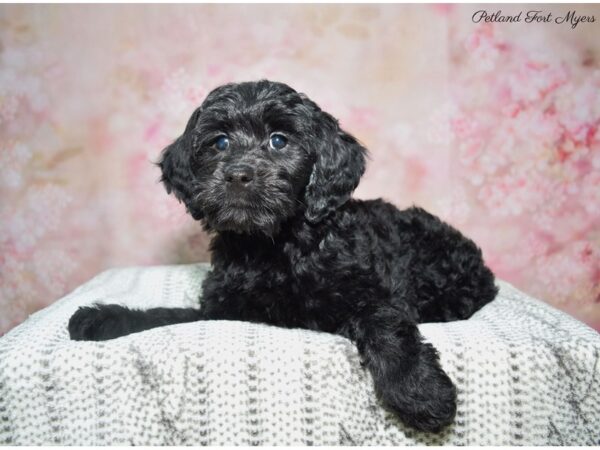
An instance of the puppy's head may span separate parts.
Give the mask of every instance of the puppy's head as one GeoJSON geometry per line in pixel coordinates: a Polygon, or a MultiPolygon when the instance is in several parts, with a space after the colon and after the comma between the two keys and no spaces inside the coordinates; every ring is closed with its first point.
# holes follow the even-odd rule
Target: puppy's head
{"type": "Polygon", "coordinates": [[[365,150],[352,136],[340,129],[337,121],[304,95],[298,93],[284,83],[264,81],[224,85],[212,91],[190,118],[183,134],[172,144],[165,149],[159,164],[166,189],[184,203],[193,217],[204,222],[206,227],[218,231],[228,230],[249,234],[260,232],[273,236],[286,219],[301,213],[309,221],[316,224],[349,199],[365,169],[365,150]]]}

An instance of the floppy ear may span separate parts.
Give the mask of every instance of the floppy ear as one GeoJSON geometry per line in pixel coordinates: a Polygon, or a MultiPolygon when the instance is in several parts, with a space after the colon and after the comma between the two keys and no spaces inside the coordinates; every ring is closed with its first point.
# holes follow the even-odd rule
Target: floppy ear
{"type": "Polygon", "coordinates": [[[192,131],[197,121],[200,111],[199,107],[193,114],[187,124],[185,132],[171,144],[163,150],[160,162],[158,164],[162,172],[161,181],[164,185],[168,194],[172,193],[178,200],[183,202],[194,219],[198,220],[203,217],[203,213],[196,208],[190,208],[190,202],[192,195],[190,188],[190,183],[193,179],[191,156],[193,150],[192,131]]]}
{"type": "Polygon", "coordinates": [[[305,215],[309,222],[316,223],[324,219],[332,212],[347,201],[358,184],[365,170],[365,158],[367,151],[354,137],[341,129],[337,121],[327,113],[320,111],[325,120],[325,135],[321,139],[320,145],[316,150],[316,158],[310,178],[305,193],[305,202],[307,207],[305,215]]]}

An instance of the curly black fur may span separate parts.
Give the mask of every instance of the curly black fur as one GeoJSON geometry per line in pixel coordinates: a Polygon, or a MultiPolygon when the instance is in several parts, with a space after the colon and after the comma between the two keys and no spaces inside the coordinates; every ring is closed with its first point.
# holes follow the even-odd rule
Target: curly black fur
{"type": "Polygon", "coordinates": [[[160,164],[165,188],[183,202],[191,214],[212,234],[212,270],[204,282],[201,309],[169,309],[131,310],[114,304],[79,309],[68,324],[72,340],[105,340],[162,325],[199,320],[242,320],[337,333],[354,341],[372,377],[379,398],[405,422],[420,430],[438,431],[453,421],[456,409],[456,389],[439,364],[437,351],[421,338],[416,323],[464,320],[496,296],[493,273],[484,265],[480,248],[453,228],[417,206],[402,211],[381,200],[361,201],[350,198],[364,171],[366,150],[330,116],[305,96],[280,83],[261,81],[225,85],[214,90],[193,114],[182,136],[164,150],[160,164]],[[287,137],[287,147],[277,150],[269,146],[270,135],[277,132],[287,137]],[[220,151],[215,143],[224,134],[229,140],[229,148],[220,151]]]}

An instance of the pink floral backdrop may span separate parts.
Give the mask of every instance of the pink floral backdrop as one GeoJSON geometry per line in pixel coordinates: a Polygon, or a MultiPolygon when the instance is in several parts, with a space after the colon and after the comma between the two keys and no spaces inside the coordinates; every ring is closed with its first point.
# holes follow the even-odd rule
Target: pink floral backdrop
{"type": "Polygon", "coordinates": [[[370,167],[356,193],[359,198],[383,197],[401,207],[418,203],[460,228],[480,244],[487,261],[500,277],[600,330],[600,64],[600,6],[588,5],[534,5],[538,9],[561,16],[574,9],[578,14],[595,15],[596,22],[576,25],[548,23],[473,23],[471,17],[476,10],[516,12],[533,8],[519,6],[463,5],[0,5],[0,335],[107,267],[208,261],[207,237],[158,183],[156,161],[161,149],[181,132],[189,115],[210,89],[225,82],[264,78],[284,81],[318,101],[371,149],[370,167]]]}

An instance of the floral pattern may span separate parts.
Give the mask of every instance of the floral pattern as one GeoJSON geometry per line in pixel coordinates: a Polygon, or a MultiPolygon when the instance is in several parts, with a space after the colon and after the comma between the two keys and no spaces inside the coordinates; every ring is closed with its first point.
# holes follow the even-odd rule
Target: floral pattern
{"type": "MultiPolygon", "coordinates": [[[[454,224],[479,243],[489,264],[502,279],[600,329],[600,69],[595,57],[600,47],[596,22],[577,25],[473,23],[471,17],[479,5],[0,5],[0,335],[103,269],[115,266],[183,263],[209,260],[208,238],[160,184],[156,162],[162,149],[181,132],[190,113],[211,88],[225,82],[262,78],[281,80],[310,95],[369,147],[372,161],[355,196],[362,198],[383,197],[403,208],[416,202],[454,224]]],[[[600,6],[577,4],[577,13],[600,17],[600,6]]],[[[565,15],[570,5],[537,5],[541,9],[565,15]]],[[[508,12],[520,6],[502,6],[508,12]]]]}

